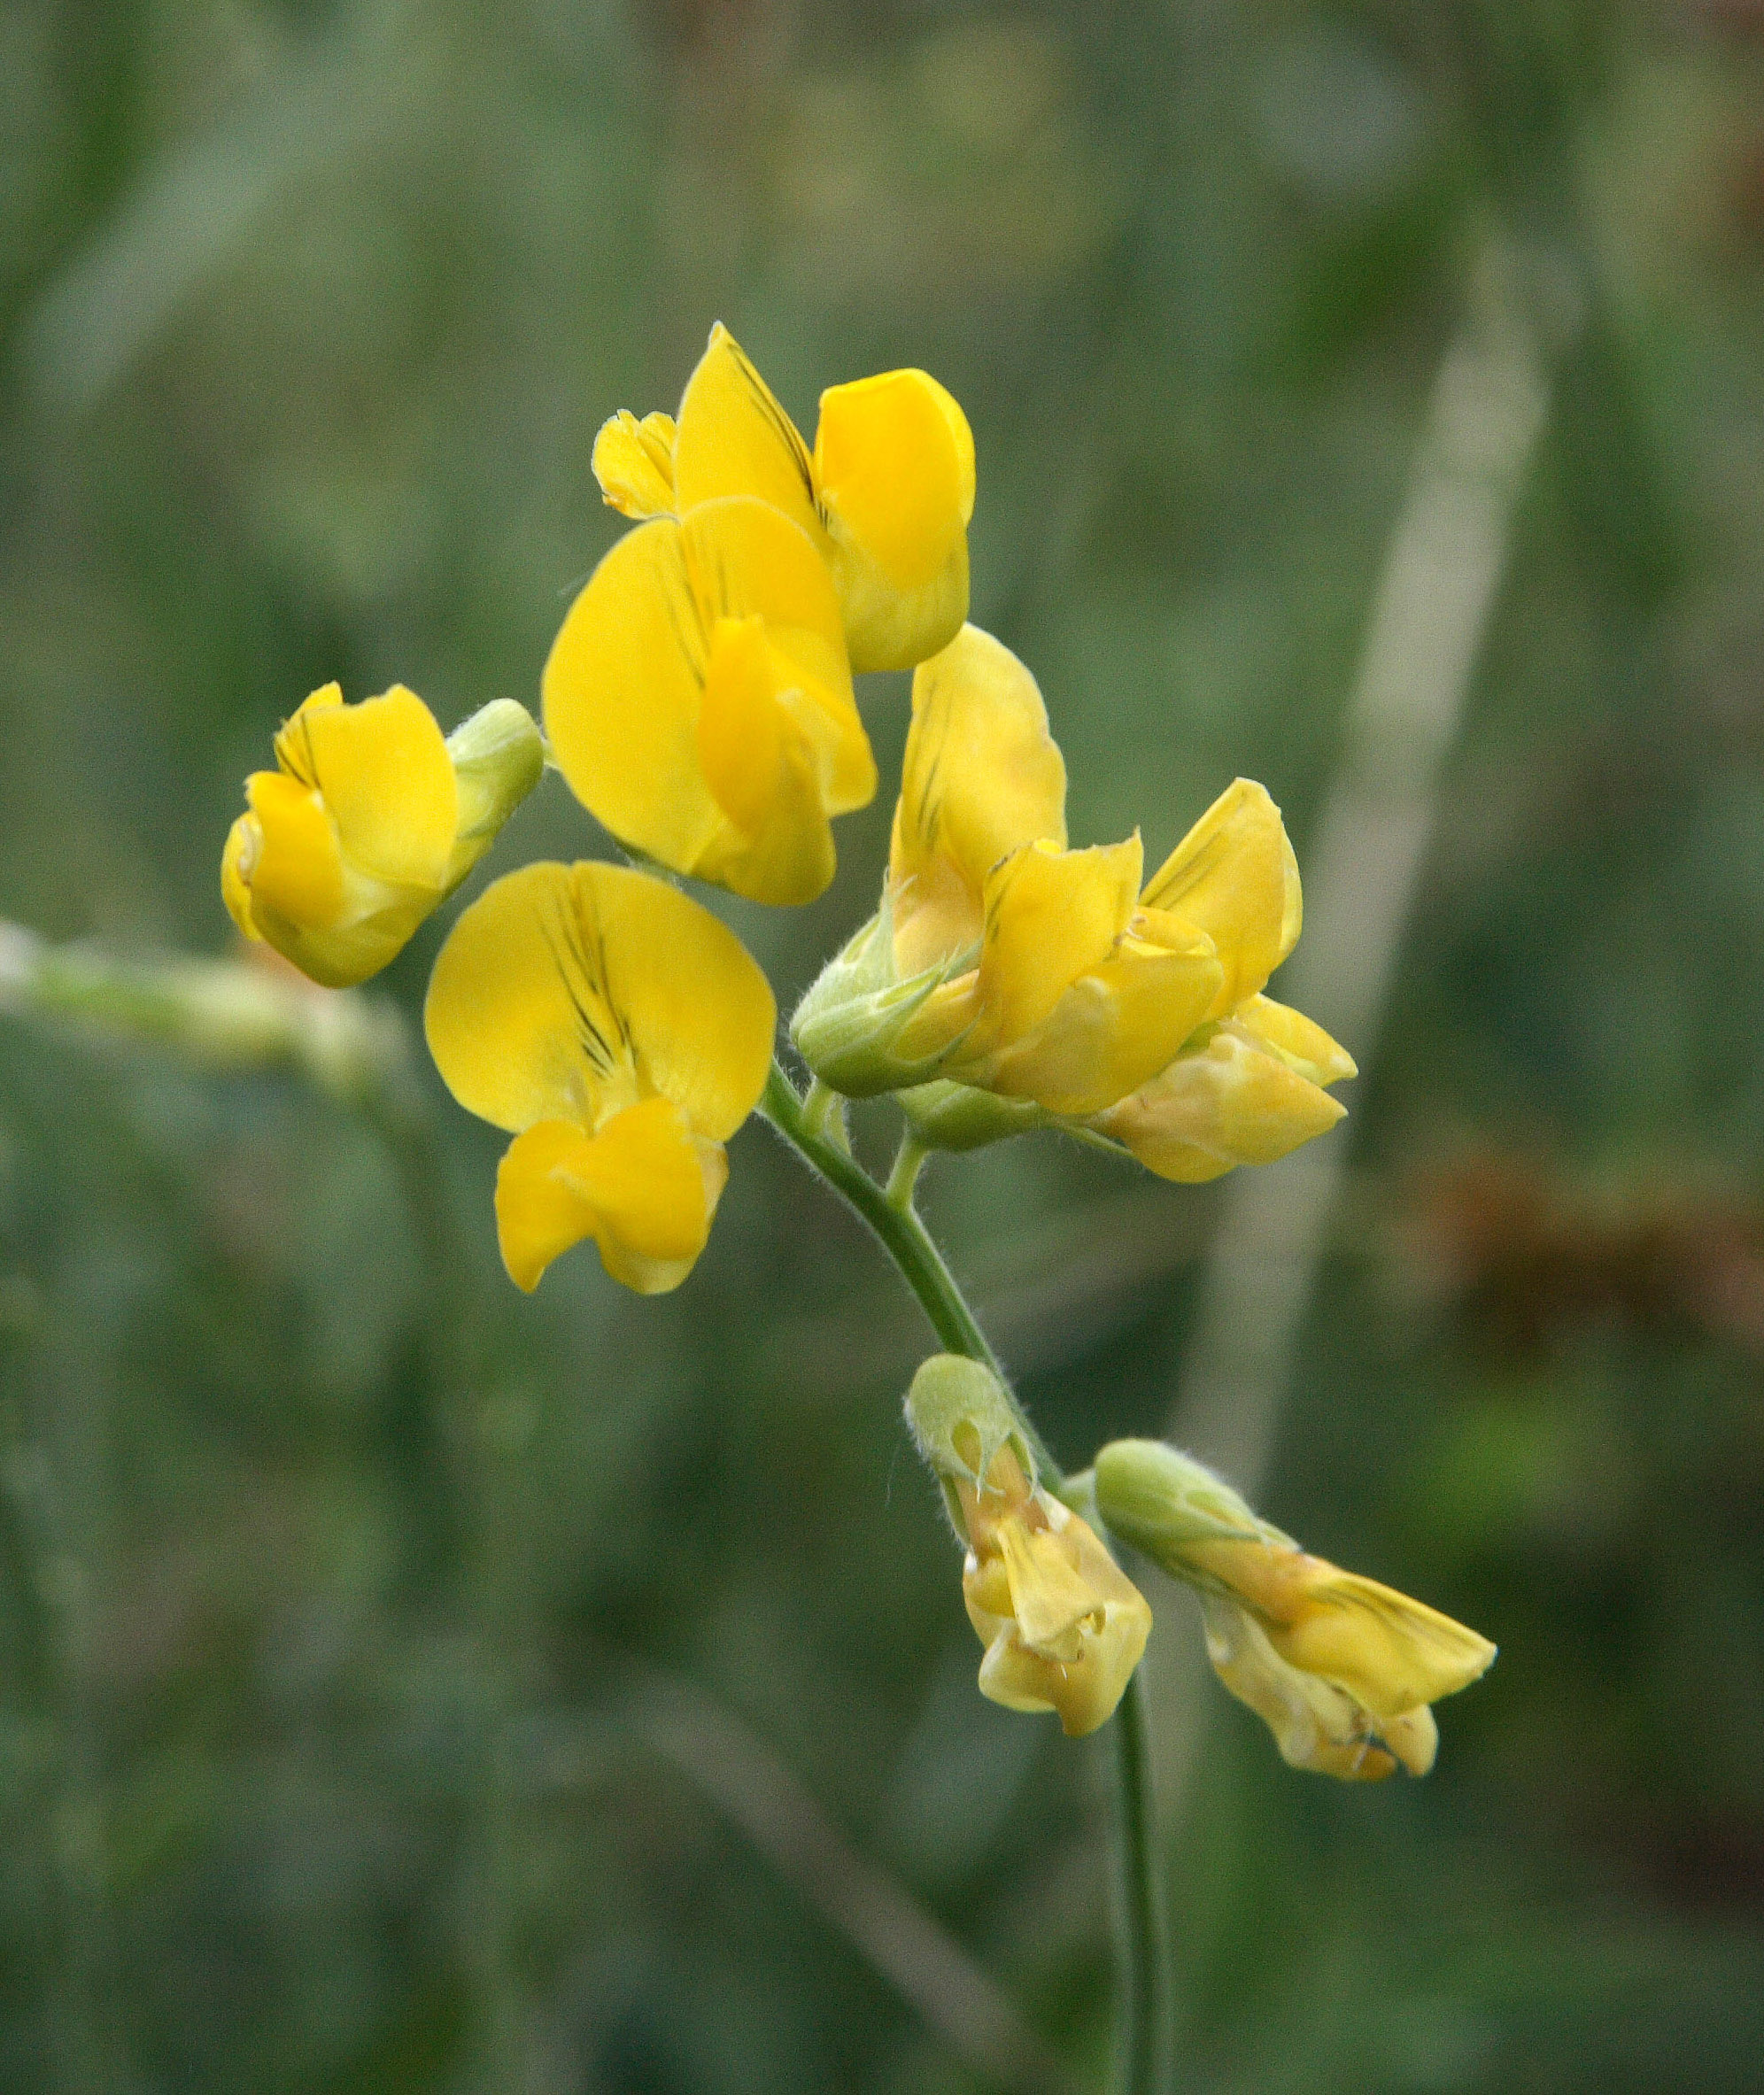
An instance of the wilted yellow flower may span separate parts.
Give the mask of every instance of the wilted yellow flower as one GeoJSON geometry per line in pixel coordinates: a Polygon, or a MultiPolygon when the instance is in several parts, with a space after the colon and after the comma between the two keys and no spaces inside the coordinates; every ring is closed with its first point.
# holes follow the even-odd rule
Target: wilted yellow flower
{"type": "Polygon", "coordinates": [[[242,933],[271,944],[315,981],[333,988],[357,985],[383,968],[490,847],[503,823],[543,773],[543,752],[538,728],[514,700],[494,700],[446,738],[421,700],[400,684],[360,704],[345,705],[335,682],[312,693],[274,738],[278,769],[252,774],[246,785],[249,811],[235,822],[220,867],[223,900],[242,933]]]}
{"type": "Polygon", "coordinates": [[[1083,1736],[1111,1716],[1144,1650],[1151,1625],[1150,1609],[1086,1521],[1036,1483],[1033,1457],[1017,1435],[997,1382],[980,1363],[940,1355],[921,1364],[907,1400],[907,1415],[918,1445],[942,1482],[954,1522],[968,1546],[962,1582],[967,1612],[985,1650],[978,1683],[988,1698],[1017,1711],[1057,1712],[1067,1736],[1083,1736]]]}
{"type": "Polygon", "coordinates": [[[837,585],[852,667],[859,671],[910,668],[948,643],[966,616],[969,589],[967,532],[975,491],[974,445],[965,416],[948,391],[921,370],[898,370],[824,390],[812,452],[734,339],[719,322],[683,397],[677,421],[658,412],[638,419],[623,410],[605,423],[596,441],[592,466],[607,503],[628,516],[687,515],[700,503],[731,495],[756,496],[780,510],[807,533],[828,564],[837,585]]]}
{"type": "Polygon", "coordinates": [[[1400,1764],[1417,1775],[1431,1767],[1438,1738],[1429,1705],[1478,1679],[1496,1656],[1496,1647],[1476,1633],[1406,1596],[1316,1558],[1253,1513],[1240,1496],[1195,1461],[1160,1443],[1133,1440],[1113,1442],[1098,1454],[1095,1468],[1096,1503],[1108,1527],[1201,1592],[1210,1659],[1226,1687],[1265,1720],[1289,1764],[1350,1779],[1381,1779],[1400,1764]]]}
{"type": "Polygon", "coordinates": [[[770,904],[807,903],[825,890],[836,866],[831,818],[865,804],[875,793],[876,766],[853,697],[838,600],[825,564],[804,531],[777,508],[749,495],[702,503],[682,522],[665,516],[640,525],[613,546],[569,612],[543,672],[544,719],[558,765],[579,799],[623,842],[663,864],[770,904]]]}
{"type": "Polygon", "coordinates": [[[753,1109],[767,1079],[776,1016],[769,984],[733,933],[692,901],[657,878],[618,866],[540,862],[497,881],[460,916],[437,961],[424,1012],[429,1046],[446,1085],[467,1109],[516,1135],[499,1170],[495,1207],[504,1264],[518,1286],[530,1291],[552,1260],[586,1237],[594,1237],[608,1273],[640,1294],[660,1294],[680,1284],[702,1248],[728,1171],[723,1146],[753,1109]]]}
{"type": "Polygon", "coordinates": [[[808,993],[792,1025],[799,1048],[825,1081],[853,1094],[874,1091],[912,1088],[937,1078],[938,1093],[924,1095],[923,1132],[958,1146],[1023,1125],[1019,1115],[964,1111],[949,1081],[1098,1129],[1168,1175],[1206,1176],[1192,1161],[1204,1138],[1277,1156],[1332,1123],[1341,1111],[1299,1069],[1300,1048],[1334,1078],[1352,1067],[1321,1032],[1259,993],[1297,937],[1300,917],[1298,875],[1278,811],[1263,787],[1242,779],[1226,792],[1141,890],[1140,839],[1090,851],[1066,849],[1064,769],[1033,676],[1002,645],[971,625],[915,676],[913,710],[882,908],[808,993]],[[1156,1088],[1167,1071],[1180,1105],[1173,1109],[1156,1088]]]}

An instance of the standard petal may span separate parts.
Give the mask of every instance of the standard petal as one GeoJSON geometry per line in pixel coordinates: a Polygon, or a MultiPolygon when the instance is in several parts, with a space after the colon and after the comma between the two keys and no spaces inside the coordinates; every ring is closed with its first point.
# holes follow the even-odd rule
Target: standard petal
{"type": "Polygon", "coordinates": [[[638,1091],[633,1058],[623,1021],[607,993],[606,957],[592,876],[623,870],[538,862],[497,880],[460,915],[435,962],[425,1005],[425,1029],[431,1055],[459,1103],[491,1124],[517,1132],[552,1118],[592,1130],[606,1112],[636,1102],[638,1091]]]}
{"type": "Polygon", "coordinates": [[[608,1273],[642,1294],[660,1293],[679,1284],[701,1250],[727,1171],[721,1148],[695,1137],[685,1115],[671,1101],[654,1097],[614,1116],[596,1135],[566,1121],[542,1121],[515,1138],[499,1169],[496,1201],[499,1242],[511,1279],[530,1292],[553,1259],[589,1235],[597,1239],[608,1273]]]}
{"type": "Polygon", "coordinates": [[[554,757],[576,797],[619,839],[678,871],[691,872],[723,820],[699,769],[696,731],[706,643],[688,575],[679,523],[665,518],[639,525],[614,545],[575,600],[552,647],[542,678],[544,721],[554,757]]]}
{"type": "Polygon", "coordinates": [[[1065,771],[1035,679],[1009,649],[977,627],[965,626],[942,652],[920,665],[913,681],[912,714],[894,826],[889,871],[898,970],[906,977],[978,941],[982,930],[981,892],[989,870],[1020,846],[1043,839],[1065,847],[1065,771]]]}
{"type": "Polygon", "coordinates": [[[641,1083],[681,1106],[697,1133],[715,1142],[727,1141],[756,1104],[769,1072],[776,1028],[776,1009],[770,983],[734,932],[692,900],[661,880],[629,869],[593,862],[574,869],[584,919],[594,924],[609,993],[641,1083]]]}
{"type": "Polygon", "coordinates": [[[701,505],[684,522],[682,548],[703,632],[713,635],[720,621],[762,621],[768,645],[778,659],[773,669],[778,688],[799,692],[803,714],[817,716],[811,731],[821,757],[826,811],[835,816],[867,804],[876,790],[876,768],[853,694],[839,606],[825,563],[808,537],[774,508],[752,498],[737,497],[701,505]]]}
{"type": "Polygon", "coordinates": [[[705,354],[688,382],[680,407],[673,460],[676,506],[683,517],[703,502],[728,496],[756,496],[797,523],[818,545],[825,543],[815,503],[811,462],[801,437],[733,337],[719,321],[714,326],[705,354]]]}
{"type": "Polygon", "coordinates": [[[675,507],[672,456],[677,428],[672,417],[656,411],[639,419],[627,410],[619,410],[598,432],[592,452],[592,468],[607,504],[626,516],[638,520],[672,513],[675,507]]]}
{"type": "Polygon", "coordinates": [[[458,826],[458,798],[453,769],[441,731],[426,705],[409,690],[396,684],[385,693],[356,705],[308,706],[297,716],[298,730],[346,862],[373,879],[395,886],[440,890],[458,826]]]}
{"type": "Polygon", "coordinates": [[[1277,807],[1260,784],[1240,778],[1216,800],[1145,886],[1144,904],[1179,916],[1211,935],[1226,972],[1213,1016],[1223,1016],[1261,988],[1298,939],[1303,918],[1298,869],[1277,807]]]}
{"type": "Polygon", "coordinates": [[[1105,962],[1132,918],[1141,861],[1138,834],[1119,845],[1066,852],[1039,842],[1020,847],[990,871],[984,885],[985,932],[979,969],[979,996],[983,1011],[974,1048],[979,1052],[1021,1040],[1048,1017],[1072,981],[1105,962]]]}

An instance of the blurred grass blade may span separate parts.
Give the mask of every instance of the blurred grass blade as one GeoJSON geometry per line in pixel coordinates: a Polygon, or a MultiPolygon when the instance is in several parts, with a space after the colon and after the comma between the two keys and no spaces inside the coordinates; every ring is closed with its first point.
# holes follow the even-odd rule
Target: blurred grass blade
{"type": "Polygon", "coordinates": [[[963,2060],[989,2083],[1033,2095],[1076,2095],[1077,2082],[952,1935],[903,1888],[855,1850],[826,1812],[759,1737],[718,1701],[686,1680],[658,1674],[647,1679],[629,1705],[629,1721],[651,1747],[673,1764],[839,1931],[845,1936],[963,2060]]]}
{"type": "Polygon", "coordinates": [[[282,66],[238,111],[201,135],[171,147],[149,166],[108,220],[98,226],[86,247],[46,288],[22,323],[22,359],[28,389],[45,405],[77,418],[95,409],[238,247],[269,207],[323,164],[333,164],[356,148],[368,125],[383,120],[388,101],[376,58],[405,10],[396,4],[368,11],[368,21],[327,38],[321,51],[282,66]]]}
{"type": "MultiPolygon", "coordinates": [[[[1344,1041],[1368,1071],[1416,885],[1434,828],[1441,770],[1457,731],[1510,547],[1513,517],[1547,410],[1544,378],[1502,252],[1487,253],[1474,284],[1471,316],[1442,363],[1404,505],[1388,548],[1356,682],[1346,709],[1340,760],[1305,861],[1305,935],[1280,978],[1280,993],[1344,1041]]],[[[1253,1497],[1272,1451],[1280,1403],[1350,1150],[1345,1134],[1314,1144],[1273,1167],[1234,1175],[1208,1265],[1169,1437],[1213,1464],[1253,1497]]]]}

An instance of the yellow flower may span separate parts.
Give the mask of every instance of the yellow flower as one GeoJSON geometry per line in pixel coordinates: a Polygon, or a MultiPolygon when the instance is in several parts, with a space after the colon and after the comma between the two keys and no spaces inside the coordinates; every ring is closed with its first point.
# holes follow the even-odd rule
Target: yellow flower
{"type": "Polygon", "coordinates": [[[770,904],[806,903],[825,890],[836,865],[830,818],[866,804],[875,792],[875,764],[853,697],[838,602],[824,563],[806,534],[780,511],[749,495],[705,502],[682,522],[665,516],[639,525],[610,550],[568,614],[543,672],[544,719],[557,762],[577,797],[622,842],[663,864],[770,904]]]}
{"type": "Polygon", "coordinates": [[[1150,1609],[1084,1519],[1028,1479],[1009,1446],[994,1456],[982,1484],[956,1482],[969,1541],[962,1582],[967,1612],[986,1650],[978,1679],[982,1693],[1006,1707],[1027,1712],[1056,1711],[1066,1736],[1079,1736],[1096,1729],[1112,1714],[1144,1650],[1151,1625],[1150,1609]]]}
{"type": "Polygon", "coordinates": [[[968,1545],[962,1583],[967,1612],[985,1650],[978,1681],[983,1694],[1006,1707],[1025,1712],[1056,1711],[1067,1736],[1084,1736],[1111,1716],[1145,1648],[1152,1621],[1149,1606],[1086,1521],[1036,1483],[1033,1457],[1017,1434],[1002,1389],[983,1364],[955,1356],[937,1356],[921,1364],[907,1399],[906,1412],[917,1442],[943,1486],[953,1524],[968,1545]]]}
{"type": "Polygon", "coordinates": [[[538,731],[514,700],[493,700],[446,739],[423,702],[401,685],[357,705],[345,705],[335,682],[312,693],[275,738],[277,770],[254,773],[246,783],[249,811],[235,823],[222,855],[222,896],[242,933],[271,944],[315,981],[335,987],[356,985],[383,968],[489,848],[504,821],[542,775],[543,755],[538,731]]]}
{"type": "Polygon", "coordinates": [[[801,1051],[827,1083],[853,1094],[899,1088],[928,1139],[957,1146],[1017,1131],[1026,1109],[1089,1125],[1162,1171],[1173,1163],[1195,1177],[1192,1153],[1225,1117],[1227,1137],[1276,1156],[1333,1122],[1340,1111],[1301,1071],[1302,1050],[1334,1078],[1352,1067],[1325,1034],[1259,994],[1298,936],[1298,872],[1278,811],[1262,786],[1241,779],[1220,798],[1142,889],[1140,839],[1088,851],[1066,849],[1064,768],[1034,678],[1002,645],[972,626],[919,669],[882,908],[809,992],[792,1026],[801,1051]],[[946,1087],[952,1081],[1010,1102],[1011,1110],[967,1109],[946,1087]],[[1247,1085],[1229,1056],[1241,1051],[1268,1065],[1258,1082],[1247,1085]],[[1187,1119],[1157,1090],[1123,1111],[1121,1102],[1169,1078],[1187,1119]],[[1236,1087],[1211,1069],[1226,1063],[1236,1087]],[[1213,1102],[1209,1119],[1190,1101],[1213,1102]]]}
{"type": "Polygon", "coordinates": [[[966,616],[969,586],[967,530],[975,492],[974,447],[965,416],[948,391],[921,370],[898,370],[824,390],[812,452],[734,339],[719,322],[683,397],[677,423],[662,413],[638,419],[623,410],[604,424],[594,446],[593,468],[607,503],[630,517],[688,514],[701,502],[737,494],[760,497],[798,523],[826,560],[837,584],[852,666],[859,671],[910,668],[947,644],[966,616]]]}
{"type": "Polygon", "coordinates": [[[530,1292],[551,1261],[586,1237],[594,1237],[608,1273],[640,1294],[677,1287],[702,1249],[727,1173],[723,1145],[756,1103],[769,1069],[776,1013],[767,980],[734,934],[694,902],[654,877],[608,864],[536,862],[495,883],[460,916],[435,964],[424,1014],[429,1046],[446,1085],[467,1109],[516,1135],[499,1170],[495,1208],[503,1259],[515,1284],[530,1292]]]}
{"type": "Polygon", "coordinates": [[[1109,1528],[1201,1591],[1210,1658],[1224,1684],[1266,1721],[1289,1764],[1350,1779],[1381,1779],[1400,1764],[1416,1775],[1431,1767],[1438,1739],[1430,1705],[1477,1680],[1496,1656],[1496,1647],[1475,1633],[1401,1593],[1313,1557],[1255,1514],[1236,1493],[1196,1462],[1160,1443],[1124,1440],[1102,1449],[1095,1465],[1096,1504],[1109,1528]]]}

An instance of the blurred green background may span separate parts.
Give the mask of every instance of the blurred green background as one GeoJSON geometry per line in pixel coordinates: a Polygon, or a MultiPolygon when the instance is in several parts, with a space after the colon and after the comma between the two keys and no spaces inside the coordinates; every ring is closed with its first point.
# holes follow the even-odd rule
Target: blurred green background
{"type": "MultiPolygon", "coordinates": [[[[1489,1678],[1444,1709],[1435,1774],[1360,1790],[1287,1771],[1256,1720],[1178,1663],[1197,1625],[1163,1594],[1156,1635],[1185,2088],[1268,2095],[1756,2089],[1764,2008],[1764,6],[1539,0],[1198,0],[1016,7],[886,0],[95,0],[0,11],[0,916],[117,955],[227,951],[218,850],[278,719],[332,676],[355,699],[403,679],[450,725],[499,692],[529,702],[562,608],[617,530],[587,470],[606,414],[672,404],[715,317],[727,321],[805,428],[821,386],[904,362],[940,376],[975,428],[974,612],[1036,668],[1070,765],[1075,841],[1143,830],[1154,864],[1235,772],[1269,784],[1308,871],[1374,601],[1443,363],[1497,252],[1543,375],[1544,429],[1501,530],[1505,570],[1426,825],[1419,888],[1342,1131],[1345,1177],[1259,1497],[1312,1547],[1460,1615],[1504,1647],[1489,1678]]],[[[1104,1758],[979,1698],[952,1543],[898,1426],[898,1398],[929,1339],[871,1244],[756,1124],[740,1135],[710,1249],[677,1295],[639,1303],[579,1250],[523,1299],[497,1266],[489,1198],[500,1138],[458,1111],[414,1055],[395,1112],[14,1011],[0,1021],[0,2083],[30,2095],[982,2090],[1033,2078],[971,2015],[922,2013],[941,1924],[1077,2090],[1103,2084],[1110,2015],[1104,1758]],[[852,1928],[854,1885],[909,1916],[880,1960],[852,1928]]],[[[927,1206],[1063,1459],[1170,1421],[1222,1202],[1041,1137],[932,1170],[927,1206]]],[[[893,793],[885,783],[822,903],[786,916],[722,901],[789,1001],[874,901],[893,793]]],[[[493,864],[606,847],[554,778],[515,819],[493,864]]],[[[904,677],[863,694],[886,782],[905,732],[904,677]]],[[[412,1016],[449,911],[381,986],[412,1016]]]]}

